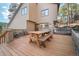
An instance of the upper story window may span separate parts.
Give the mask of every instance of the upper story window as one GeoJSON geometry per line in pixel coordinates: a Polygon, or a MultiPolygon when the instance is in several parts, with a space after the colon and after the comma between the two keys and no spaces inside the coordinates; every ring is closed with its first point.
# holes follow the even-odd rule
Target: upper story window
{"type": "Polygon", "coordinates": [[[27,7],[23,8],[22,7],[21,14],[24,15],[22,16],[27,15],[27,7]]]}
{"type": "Polygon", "coordinates": [[[49,14],[49,9],[45,9],[41,11],[43,17],[44,16],[48,16],[49,14]]]}

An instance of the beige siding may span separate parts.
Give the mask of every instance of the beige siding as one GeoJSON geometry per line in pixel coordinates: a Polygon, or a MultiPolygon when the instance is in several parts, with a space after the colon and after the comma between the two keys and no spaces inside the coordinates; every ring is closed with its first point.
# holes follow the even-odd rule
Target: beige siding
{"type": "Polygon", "coordinates": [[[39,23],[41,23],[45,22],[43,23],[48,22],[46,23],[50,22],[49,23],[52,21],[53,23],[53,20],[56,20],[57,12],[57,4],[47,3],[40,3],[38,4],[34,3],[30,3],[29,6],[29,20],[39,23]],[[49,9],[49,15],[47,16],[42,16],[41,14],[41,10],[45,10],[43,9],[49,9]]]}
{"type": "Polygon", "coordinates": [[[35,29],[35,23],[28,21],[27,24],[27,31],[34,31],[35,29]]]}
{"type": "Polygon", "coordinates": [[[26,29],[27,25],[26,27],[26,20],[30,19],[29,18],[29,9],[28,4],[23,4],[22,6],[15,17],[11,24],[10,24],[9,28],[14,29],[26,29]],[[28,12],[27,10],[28,14],[24,16],[22,16],[21,12],[22,8],[23,8],[26,7],[28,8],[28,12]]]}
{"type": "Polygon", "coordinates": [[[38,18],[37,11],[38,7],[37,9],[37,4],[35,3],[30,3],[29,6],[29,20],[36,22],[37,18],[38,18]]]}
{"type": "Polygon", "coordinates": [[[41,23],[45,22],[43,23],[48,22],[46,23],[50,22],[53,22],[53,20],[56,20],[57,12],[57,4],[47,3],[42,3],[38,4],[38,22],[41,23]],[[49,9],[49,15],[47,16],[42,16],[41,14],[41,10],[45,10],[43,9],[49,9]]]}
{"type": "MultiPolygon", "coordinates": [[[[23,4],[19,11],[10,25],[9,29],[10,28],[15,29],[24,29],[31,30],[35,30],[35,24],[27,21],[28,20],[38,23],[46,23],[53,24],[53,20],[56,20],[57,12],[57,4],[47,3],[37,3],[39,4],[35,3],[31,3],[27,4],[23,4]],[[21,15],[21,9],[25,7],[29,8],[28,9],[27,13],[28,11],[28,14],[24,16],[21,15]],[[42,16],[41,14],[41,10],[45,10],[43,9],[49,9],[49,15],[47,16],[42,16]]],[[[52,27],[52,25],[48,25],[51,27],[52,27]]]]}

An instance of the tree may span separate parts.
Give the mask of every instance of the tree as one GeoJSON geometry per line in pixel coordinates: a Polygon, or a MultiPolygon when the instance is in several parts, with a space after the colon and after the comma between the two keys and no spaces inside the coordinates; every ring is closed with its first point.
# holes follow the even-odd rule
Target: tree
{"type": "Polygon", "coordinates": [[[2,26],[0,26],[0,34],[2,31],[2,26]]]}
{"type": "Polygon", "coordinates": [[[65,20],[66,15],[67,17],[67,19],[70,24],[70,21],[74,19],[74,16],[79,14],[79,6],[78,8],[79,4],[73,3],[68,3],[66,4],[65,4],[61,7],[59,9],[59,13],[61,16],[61,19],[65,20]],[[62,14],[63,15],[61,15],[61,14],[62,14]]]}

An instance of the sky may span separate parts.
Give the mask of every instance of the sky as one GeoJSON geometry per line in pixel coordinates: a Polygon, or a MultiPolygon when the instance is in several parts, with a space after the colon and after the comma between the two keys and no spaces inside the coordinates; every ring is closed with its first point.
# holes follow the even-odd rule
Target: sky
{"type": "Polygon", "coordinates": [[[60,7],[63,7],[64,5],[64,3],[60,3],[60,7]]]}
{"type": "Polygon", "coordinates": [[[8,9],[10,4],[11,3],[0,3],[0,22],[3,22],[8,23],[9,21],[8,17],[9,13],[8,9]]]}

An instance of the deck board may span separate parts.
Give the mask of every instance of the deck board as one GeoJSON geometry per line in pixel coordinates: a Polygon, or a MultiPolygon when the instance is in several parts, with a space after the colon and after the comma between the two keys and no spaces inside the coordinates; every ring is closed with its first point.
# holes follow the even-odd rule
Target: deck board
{"type": "MultiPolygon", "coordinates": [[[[1,55],[5,54],[3,55],[5,56],[6,54],[9,55],[18,56],[16,55],[21,56],[75,56],[76,54],[76,53],[73,40],[72,40],[71,36],[64,35],[60,35],[54,34],[53,37],[54,38],[50,40],[52,41],[47,41],[46,44],[46,48],[41,47],[40,49],[36,44],[32,43],[29,43],[29,35],[25,36],[15,39],[14,38],[14,42],[13,40],[12,42],[8,44],[4,44],[2,48],[4,48],[5,52],[7,54],[1,53],[0,54],[1,55]]],[[[2,52],[2,50],[0,50],[0,52],[2,52]]]]}

